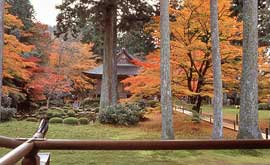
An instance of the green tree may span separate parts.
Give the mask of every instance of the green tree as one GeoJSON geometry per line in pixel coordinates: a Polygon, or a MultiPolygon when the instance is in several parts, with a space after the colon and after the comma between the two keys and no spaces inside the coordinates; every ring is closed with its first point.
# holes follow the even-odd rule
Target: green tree
{"type": "Polygon", "coordinates": [[[34,9],[30,1],[28,0],[7,0],[7,3],[11,5],[10,9],[9,7],[9,12],[13,15],[17,16],[20,20],[21,19],[24,25],[24,29],[27,30],[33,26],[34,22],[33,23],[34,17],[34,9]]]}
{"type": "Polygon", "coordinates": [[[86,27],[94,26],[94,29],[100,31],[101,36],[103,39],[104,49],[103,64],[103,68],[102,87],[100,105],[102,107],[112,105],[117,103],[117,86],[116,63],[116,51],[117,31],[127,31],[134,28],[138,27],[142,27],[144,23],[150,20],[154,10],[153,7],[146,2],[142,0],[122,1],[109,1],[107,0],[98,2],[93,0],[89,1],[82,1],[64,0],[62,4],[57,7],[60,11],[60,13],[57,18],[57,28],[56,35],[59,36],[64,33],[64,38],[68,38],[70,36],[77,37],[81,34],[81,30],[86,27]],[[117,20],[118,16],[120,16],[121,20],[117,20]],[[118,15],[119,12],[122,15],[118,15]]]}
{"type": "MultiPolygon", "coordinates": [[[[270,4],[269,0],[258,0],[258,22],[259,27],[258,25],[259,42],[259,46],[262,46],[269,45],[270,37],[270,20],[269,22],[270,16],[270,9],[269,11],[270,4]]],[[[243,0],[233,0],[231,9],[232,11],[232,16],[238,16],[239,20],[242,20],[243,18],[243,0]]]]}

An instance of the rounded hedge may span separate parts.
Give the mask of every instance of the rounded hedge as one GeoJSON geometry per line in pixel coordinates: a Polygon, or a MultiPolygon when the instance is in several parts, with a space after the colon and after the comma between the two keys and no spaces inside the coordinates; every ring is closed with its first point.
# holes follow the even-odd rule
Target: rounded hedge
{"type": "Polygon", "coordinates": [[[124,126],[134,125],[138,124],[139,120],[143,118],[145,110],[141,108],[136,104],[119,104],[115,106],[109,106],[104,109],[103,108],[99,114],[98,118],[100,122],[100,123],[105,124],[126,125],[124,126]]]}
{"type": "Polygon", "coordinates": [[[66,114],[64,112],[58,111],[53,111],[51,110],[47,112],[47,117],[50,118],[55,118],[56,117],[61,118],[66,114]]]}
{"type": "Polygon", "coordinates": [[[55,118],[51,118],[49,121],[49,123],[63,123],[63,119],[58,117],[53,117],[55,118]]]}
{"type": "Polygon", "coordinates": [[[64,125],[65,124],[72,125],[78,125],[79,124],[79,120],[77,118],[73,117],[69,117],[63,120],[64,125]]]}
{"type": "Polygon", "coordinates": [[[28,117],[26,120],[26,121],[31,122],[37,122],[40,121],[36,118],[32,117],[28,117]]]}
{"type": "Polygon", "coordinates": [[[79,122],[81,125],[85,125],[89,124],[89,122],[87,118],[81,118],[80,117],[79,122]]]}
{"type": "Polygon", "coordinates": [[[68,116],[71,117],[75,117],[75,113],[76,115],[75,111],[71,110],[70,109],[67,113],[68,116]]]}

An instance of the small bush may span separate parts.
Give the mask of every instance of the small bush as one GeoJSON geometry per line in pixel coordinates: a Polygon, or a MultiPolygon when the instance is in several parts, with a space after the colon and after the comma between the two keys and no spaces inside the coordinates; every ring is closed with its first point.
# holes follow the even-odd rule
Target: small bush
{"type": "Polygon", "coordinates": [[[159,104],[159,102],[154,100],[148,100],[150,101],[146,101],[148,102],[146,103],[148,107],[152,107],[153,108],[158,106],[159,104]]]}
{"type": "Polygon", "coordinates": [[[39,120],[38,119],[33,117],[30,117],[26,119],[26,121],[31,122],[38,122],[39,120]]]}
{"type": "Polygon", "coordinates": [[[76,115],[75,111],[71,110],[70,109],[67,113],[68,116],[71,117],[75,117],[75,113],[76,115]]]}
{"type": "Polygon", "coordinates": [[[52,117],[59,117],[60,118],[64,116],[66,114],[62,113],[56,112],[52,114],[52,117]]]}
{"type": "Polygon", "coordinates": [[[47,117],[49,118],[60,117],[58,118],[62,118],[66,115],[65,114],[64,110],[60,109],[50,109],[45,113],[47,113],[47,117]]]}
{"type": "Polygon", "coordinates": [[[79,124],[79,120],[77,118],[73,117],[70,117],[63,120],[64,125],[65,124],[72,125],[78,125],[79,124]]]}
{"type": "Polygon", "coordinates": [[[89,122],[87,118],[81,118],[80,117],[79,122],[81,125],[85,125],[89,124],[89,122]]]}
{"type": "Polygon", "coordinates": [[[100,109],[99,107],[95,107],[97,108],[93,108],[91,111],[91,112],[98,113],[100,109]]]}
{"type": "Polygon", "coordinates": [[[99,114],[99,121],[102,123],[107,124],[126,125],[126,126],[131,125],[136,125],[143,117],[144,113],[144,109],[142,109],[136,104],[118,104],[120,105],[112,106],[108,107],[102,110],[101,111],[99,114]]]}
{"type": "Polygon", "coordinates": [[[266,103],[261,103],[258,105],[258,109],[261,110],[270,110],[270,105],[266,103]]]}
{"type": "Polygon", "coordinates": [[[63,123],[63,119],[58,117],[53,117],[55,118],[51,118],[49,121],[49,123],[63,123]]]}
{"type": "Polygon", "coordinates": [[[95,107],[99,107],[99,100],[94,100],[91,98],[86,98],[81,102],[81,106],[84,106],[82,107],[89,105],[87,106],[95,107]]]}
{"type": "Polygon", "coordinates": [[[1,107],[0,114],[1,112],[1,116],[0,121],[7,121],[11,120],[13,116],[14,116],[17,111],[15,108],[7,108],[1,107]]]}

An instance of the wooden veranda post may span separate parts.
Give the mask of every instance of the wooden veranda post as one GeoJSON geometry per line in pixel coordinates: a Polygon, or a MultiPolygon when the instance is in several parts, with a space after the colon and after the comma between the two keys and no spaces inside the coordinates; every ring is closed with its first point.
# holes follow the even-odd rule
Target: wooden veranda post
{"type": "MultiPolygon", "coordinates": [[[[40,163],[40,159],[38,155],[39,150],[38,149],[34,147],[30,153],[25,156],[22,162],[22,165],[39,165],[40,163]]],[[[36,139],[43,139],[45,136],[48,130],[48,124],[47,120],[43,119],[41,122],[37,131],[33,136],[33,140],[30,141],[32,141],[36,139]]]]}
{"type": "MultiPolygon", "coordinates": [[[[0,164],[3,165],[1,164],[5,165],[14,164],[23,158],[22,163],[22,165],[39,165],[40,163],[40,159],[38,155],[37,154],[39,150],[39,149],[35,147],[34,142],[37,141],[43,141],[48,129],[48,124],[47,120],[43,119],[42,119],[40,123],[39,127],[35,134],[34,134],[32,138],[28,139],[24,139],[22,140],[27,140],[4,156],[0,158],[0,164]]],[[[6,138],[3,139],[5,145],[8,146],[19,144],[16,140],[13,140],[6,138]],[[11,144],[6,144],[9,143],[11,144]]],[[[0,143],[1,145],[1,140],[0,143]]]]}

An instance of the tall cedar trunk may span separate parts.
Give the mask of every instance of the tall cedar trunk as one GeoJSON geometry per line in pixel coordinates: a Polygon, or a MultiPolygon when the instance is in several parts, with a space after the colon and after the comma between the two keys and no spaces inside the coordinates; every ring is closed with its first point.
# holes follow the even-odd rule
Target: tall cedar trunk
{"type": "Polygon", "coordinates": [[[221,61],[219,45],[219,36],[218,15],[218,0],[211,0],[210,6],[211,16],[211,31],[212,51],[212,61],[213,65],[214,81],[213,79],[214,87],[214,96],[213,101],[214,115],[213,132],[212,137],[215,139],[221,139],[223,135],[223,126],[222,107],[223,103],[222,82],[221,61]]]}
{"type": "Polygon", "coordinates": [[[117,18],[114,16],[116,13],[115,9],[116,11],[115,5],[110,5],[106,7],[104,14],[105,14],[104,26],[105,32],[104,43],[105,51],[104,49],[103,68],[103,72],[101,90],[100,107],[103,108],[107,106],[113,105],[117,104],[117,88],[116,59],[114,51],[114,42],[113,44],[114,36],[114,18],[117,18]]]}
{"type": "Polygon", "coordinates": [[[114,72],[113,72],[115,88],[116,88],[116,92],[114,93],[113,94],[114,105],[115,104],[117,104],[119,96],[118,88],[118,84],[117,67],[117,10],[118,9],[114,8],[113,13],[113,54],[115,58],[114,72]]]}
{"type": "MultiPolygon", "coordinates": [[[[4,40],[4,5],[5,1],[4,0],[0,0],[0,108],[2,104],[2,88],[3,72],[3,56],[4,40]]],[[[1,121],[1,107],[0,109],[0,123],[1,121]]]]}
{"type": "Polygon", "coordinates": [[[257,28],[258,22],[258,0],[243,0],[243,20],[244,24],[243,41],[243,60],[242,69],[241,86],[240,103],[240,122],[239,127],[238,138],[243,139],[255,139],[262,138],[261,132],[260,132],[258,124],[258,79],[257,81],[258,73],[258,66],[257,62],[258,58],[258,32],[257,28]]]}
{"type": "Polygon", "coordinates": [[[170,32],[169,25],[168,0],[161,0],[160,3],[160,19],[161,41],[161,56],[160,60],[161,82],[161,100],[162,122],[162,139],[174,139],[173,121],[172,106],[171,86],[170,73],[170,32]]]}

